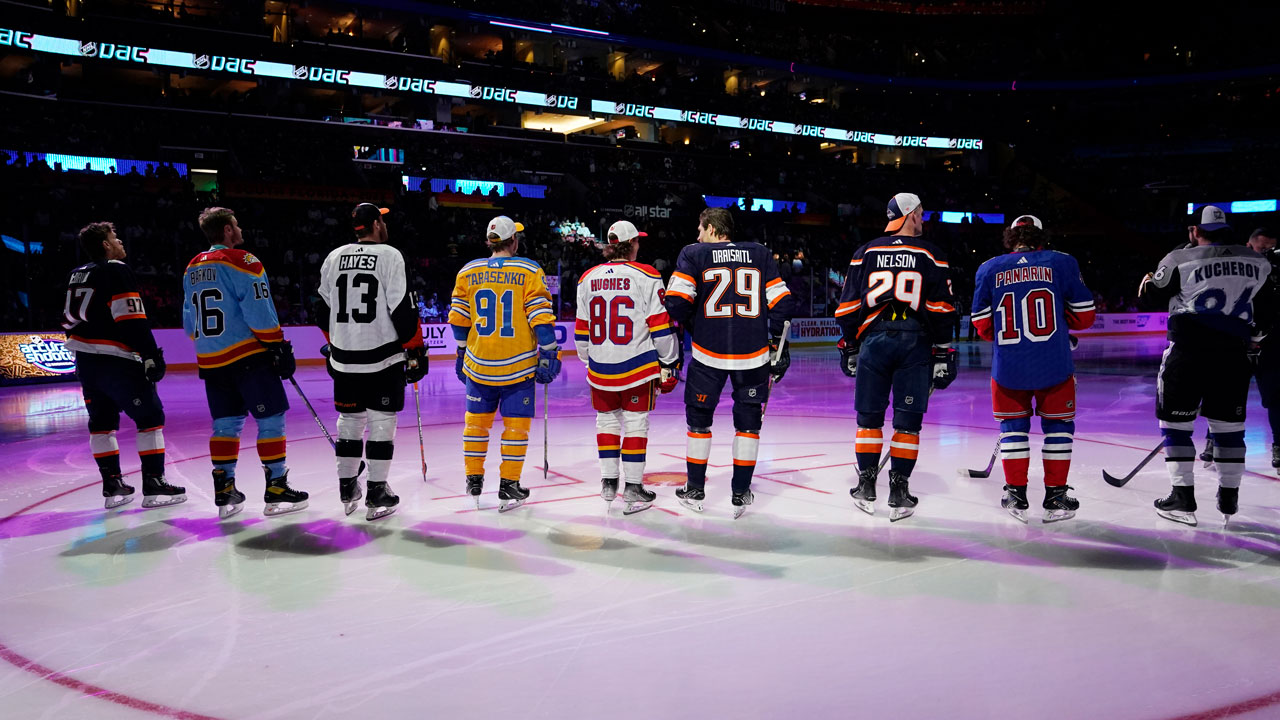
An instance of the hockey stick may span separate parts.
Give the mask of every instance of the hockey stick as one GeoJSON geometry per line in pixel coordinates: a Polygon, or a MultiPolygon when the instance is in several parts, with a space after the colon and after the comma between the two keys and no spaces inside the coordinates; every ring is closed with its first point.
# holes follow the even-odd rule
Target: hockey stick
{"type": "Polygon", "coordinates": [[[1000,446],[999,440],[997,440],[988,464],[985,470],[959,469],[958,472],[961,478],[980,479],[988,478],[991,474],[999,454],[1000,446]]]}
{"type": "MultiPolygon", "coordinates": [[[[313,418],[336,453],[336,443],[298,383],[292,375],[289,379],[298,394],[308,408],[313,418]]],[[[362,458],[355,477],[359,477],[367,466],[362,458]]]]}
{"type": "Polygon", "coordinates": [[[549,473],[549,447],[548,430],[549,426],[548,417],[548,384],[543,384],[544,392],[544,464],[543,468],[544,474],[544,482],[547,481],[549,473]]]}
{"type": "MultiPolygon", "coordinates": [[[[780,356],[785,348],[788,339],[791,320],[785,320],[783,326],[778,348],[774,355],[770,357],[770,366],[780,356]]],[[[767,385],[766,401],[762,406],[762,419],[767,409],[768,402],[771,397],[771,393],[774,382],[772,373],[770,373],[767,385]]]]}
{"type": "Polygon", "coordinates": [[[1140,471],[1160,452],[1163,447],[1163,440],[1131,471],[1127,475],[1122,478],[1116,478],[1103,470],[1103,480],[1114,487],[1122,487],[1128,482],[1140,471]]]}
{"type": "Polygon", "coordinates": [[[427,482],[427,464],[425,460],[425,451],[423,441],[422,427],[419,396],[419,385],[415,382],[413,385],[417,423],[422,474],[424,483],[427,482]]]}

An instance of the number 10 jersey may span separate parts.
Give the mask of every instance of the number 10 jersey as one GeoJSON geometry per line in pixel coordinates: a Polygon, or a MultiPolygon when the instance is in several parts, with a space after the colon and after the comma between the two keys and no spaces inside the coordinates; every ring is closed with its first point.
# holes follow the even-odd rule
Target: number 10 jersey
{"type": "Polygon", "coordinates": [[[356,242],[339,247],[331,252],[322,265],[318,292],[322,304],[318,321],[330,344],[330,363],[335,371],[347,373],[374,373],[404,361],[404,346],[417,343],[421,332],[417,310],[408,293],[404,258],[398,249],[384,243],[356,242]]]}

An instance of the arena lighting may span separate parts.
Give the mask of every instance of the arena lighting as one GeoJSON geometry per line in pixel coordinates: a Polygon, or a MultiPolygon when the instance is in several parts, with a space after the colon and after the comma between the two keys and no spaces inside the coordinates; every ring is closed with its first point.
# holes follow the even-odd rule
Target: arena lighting
{"type": "MultiPolygon", "coordinates": [[[[978,213],[964,212],[942,211],[939,218],[941,222],[951,224],[960,224],[966,219],[971,223],[980,218],[985,224],[1003,225],[1005,217],[1003,213],[978,213]]],[[[925,214],[927,218],[931,219],[936,213],[926,210],[925,214]]]]}
{"type": "Polygon", "coordinates": [[[551,26],[560,29],[597,35],[602,36],[609,36],[610,33],[603,31],[559,24],[555,23],[551,23],[551,26]]]}
{"type": "Polygon", "coordinates": [[[528,26],[511,23],[490,20],[490,24],[505,27],[550,34],[552,31],[547,29],[528,26]]]}
{"type": "Polygon", "coordinates": [[[1262,200],[1234,201],[1227,203],[1216,202],[1208,203],[1187,203],[1187,215],[1194,213],[1195,209],[1207,205],[1213,205],[1225,209],[1229,214],[1246,213],[1255,213],[1276,212],[1278,208],[1278,199],[1266,199],[1262,200]]]}
{"type": "Polygon", "coordinates": [[[522,198],[545,199],[546,185],[511,183],[498,181],[463,179],[437,178],[403,175],[402,182],[407,191],[422,191],[425,183],[432,193],[450,192],[465,195],[489,195],[504,197],[516,193],[522,198]]]}
{"type": "MultiPolygon", "coordinates": [[[[573,96],[547,94],[497,87],[405,76],[393,76],[333,68],[302,66],[230,56],[171,51],[144,47],[40,35],[9,28],[0,28],[0,47],[7,46],[50,54],[254,77],[265,77],[411,93],[419,93],[566,110],[587,110],[585,99],[573,96]]],[[[618,115],[703,125],[885,146],[964,150],[983,150],[983,139],[896,135],[663,107],[592,99],[588,110],[594,114],[618,115]]],[[[540,30],[525,26],[513,26],[523,29],[540,30]]]]}
{"type": "MultiPolygon", "coordinates": [[[[39,161],[44,161],[51,169],[60,164],[64,172],[75,171],[90,171],[108,174],[113,170],[118,174],[123,175],[135,170],[140,174],[145,174],[149,168],[157,171],[164,163],[157,161],[146,161],[107,157],[70,155],[53,153],[29,152],[0,149],[0,154],[7,156],[7,164],[15,161],[18,155],[23,155],[28,166],[39,161]]],[[[188,167],[186,163],[173,162],[168,165],[175,170],[179,176],[186,177],[188,173],[188,167]]]]}
{"type": "Polygon", "coordinates": [[[806,213],[808,203],[800,201],[791,201],[762,198],[751,198],[752,204],[749,209],[746,204],[747,197],[720,196],[703,195],[704,201],[708,207],[733,207],[741,210],[769,212],[783,212],[806,213]]]}
{"type": "MultiPolygon", "coordinates": [[[[0,240],[7,249],[24,254],[28,251],[26,246],[24,246],[23,242],[13,237],[6,235],[0,235],[0,240]]],[[[38,241],[28,243],[30,254],[42,254],[43,250],[42,243],[38,241]]]]}

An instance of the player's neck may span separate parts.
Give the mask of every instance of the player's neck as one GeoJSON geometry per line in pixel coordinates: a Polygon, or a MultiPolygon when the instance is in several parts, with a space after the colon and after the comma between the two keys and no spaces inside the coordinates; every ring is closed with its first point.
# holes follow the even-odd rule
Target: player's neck
{"type": "Polygon", "coordinates": [[[707,244],[723,244],[732,242],[732,239],[728,237],[712,236],[703,242],[707,244]]]}
{"type": "Polygon", "coordinates": [[[498,252],[493,252],[490,259],[501,258],[510,258],[514,257],[514,252],[509,250],[506,250],[498,252]]]}

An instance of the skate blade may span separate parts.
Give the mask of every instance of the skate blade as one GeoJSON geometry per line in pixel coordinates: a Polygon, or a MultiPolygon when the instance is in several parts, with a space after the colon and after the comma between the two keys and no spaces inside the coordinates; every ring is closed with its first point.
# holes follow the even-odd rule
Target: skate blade
{"type": "Polygon", "coordinates": [[[628,502],[625,506],[622,511],[624,515],[630,515],[638,513],[651,508],[653,504],[652,502],[642,502],[628,502]]]}
{"type": "Polygon", "coordinates": [[[890,522],[896,522],[911,516],[914,514],[914,509],[906,507],[898,507],[894,508],[891,508],[890,519],[889,517],[890,522]]]}
{"type": "Polygon", "coordinates": [[[698,513],[704,512],[704,505],[702,501],[698,501],[678,498],[679,503],[683,506],[698,513]]]}
{"type": "Polygon", "coordinates": [[[1229,529],[1229,526],[1232,515],[1228,514],[1224,515],[1223,522],[1223,530],[1229,529]]]}
{"type": "Polygon", "coordinates": [[[1212,467],[1214,465],[1214,461],[1210,460],[1208,461],[1204,461],[1203,464],[1203,468],[1207,469],[1212,467]]]}
{"type": "Polygon", "coordinates": [[[105,509],[113,509],[129,503],[133,501],[132,495],[126,495],[124,496],[117,496],[104,498],[104,505],[105,509]]]}
{"type": "Polygon", "coordinates": [[[142,504],[142,508],[154,508],[165,507],[184,503],[187,499],[185,494],[179,494],[170,496],[144,496],[142,504]]]}
{"type": "Polygon", "coordinates": [[[359,505],[360,498],[358,497],[350,501],[342,503],[345,515],[349,516],[355,512],[359,505]]]}
{"type": "Polygon", "coordinates": [[[855,507],[865,513],[874,516],[875,512],[874,501],[862,500],[855,499],[854,501],[855,507]]]}
{"type": "Polygon", "coordinates": [[[395,513],[397,509],[396,505],[389,507],[368,507],[366,514],[366,521],[372,521],[377,520],[388,516],[395,513]]]}
{"type": "Polygon", "coordinates": [[[473,496],[473,497],[475,507],[476,511],[481,509],[480,496],[478,495],[473,496]]]}
{"type": "Polygon", "coordinates": [[[519,508],[525,504],[525,499],[515,499],[513,500],[501,500],[500,505],[498,509],[499,513],[504,513],[519,508]]]}
{"type": "Polygon", "coordinates": [[[735,506],[733,510],[733,518],[738,519],[744,515],[747,508],[744,504],[744,506],[735,506]]]}
{"type": "Polygon", "coordinates": [[[1046,524],[1066,520],[1075,517],[1075,511],[1067,510],[1046,510],[1042,522],[1046,524]]]}
{"type": "Polygon", "coordinates": [[[1194,527],[1198,524],[1197,520],[1194,514],[1180,511],[1165,511],[1157,509],[1158,515],[1166,519],[1179,523],[1194,527]]]}
{"type": "Polygon", "coordinates": [[[222,520],[235,516],[243,510],[243,503],[235,503],[221,506],[218,507],[219,519],[222,520]]]}
{"type": "Polygon", "coordinates": [[[308,507],[308,500],[303,500],[296,503],[267,503],[263,512],[264,516],[270,517],[274,517],[300,511],[308,507]]]}
{"type": "Polygon", "coordinates": [[[1005,508],[1008,513],[1013,517],[1024,524],[1028,524],[1029,522],[1026,510],[1017,508],[1005,508]]]}

